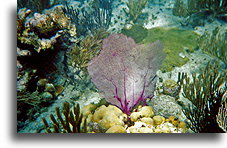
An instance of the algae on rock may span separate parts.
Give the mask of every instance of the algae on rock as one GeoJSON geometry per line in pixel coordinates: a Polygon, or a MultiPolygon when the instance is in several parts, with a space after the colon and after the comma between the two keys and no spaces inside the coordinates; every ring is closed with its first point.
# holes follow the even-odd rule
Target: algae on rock
{"type": "Polygon", "coordinates": [[[136,43],[142,42],[144,38],[146,38],[148,34],[148,30],[146,29],[141,25],[138,25],[137,24],[133,25],[131,28],[127,29],[127,28],[122,29],[121,33],[122,33],[133,38],[134,39],[136,43]]]}
{"type": "Polygon", "coordinates": [[[147,44],[153,42],[157,40],[160,40],[164,45],[164,52],[166,53],[166,57],[163,62],[161,69],[161,71],[166,72],[170,71],[175,67],[179,67],[185,64],[185,63],[190,60],[186,57],[181,57],[179,54],[182,52],[190,53],[193,52],[197,45],[197,40],[195,39],[199,36],[198,35],[192,31],[188,30],[184,30],[176,28],[164,28],[159,27],[155,28],[149,29],[146,31],[148,32],[146,37],[141,41],[140,37],[135,39],[135,40],[140,41],[139,43],[147,44]]]}

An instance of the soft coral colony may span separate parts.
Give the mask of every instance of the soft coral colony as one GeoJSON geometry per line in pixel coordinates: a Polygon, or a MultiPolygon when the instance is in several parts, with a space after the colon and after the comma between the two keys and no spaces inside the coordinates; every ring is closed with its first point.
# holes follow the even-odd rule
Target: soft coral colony
{"type": "Polygon", "coordinates": [[[92,80],[98,89],[102,91],[106,99],[112,104],[116,105],[121,108],[123,112],[129,115],[133,107],[141,102],[146,103],[145,99],[149,96],[153,95],[155,80],[156,71],[161,67],[162,61],[165,57],[165,54],[162,50],[162,44],[158,41],[154,43],[147,45],[139,45],[135,43],[133,39],[122,34],[114,34],[103,40],[103,46],[100,54],[91,61],[88,66],[88,71],[92,78],[92,80]]]}
{"type": "MultiPolygon", "coordinates": [[[[187,74],[183,73],[179,73],[179,77],[177,83],[173,80],[165,80],[163,83],[164,91],[161,93],[155,85],[162,80],[158,77],[157,72],[162,68],[163,64],[169,53],[165,49],[165,45],[169,45],[162,38],[149,41],[152,31],[158,34],[163,34],[165,29],[161,31],[149,30],[142,27],[147,33],[145,38],[139,39],[141,42],[136,42],[138,38],[129,37],[120,31],[111,30],[111,25],[115,25],[113,20],[114,3],[110,0],[104,0],[82,1],[76,6],[68,4],[53,6],[61,1],[55,0],[51,6],[50,0],[44,4],[39,4],[40,8],[39,13],[33,8],[32,10],[24,8],[18,9],[17,22],[17,77],[18,131],[28,125],[26,120],[35,121],[36,117],[40,118],[44,124],[36,130],[37,132],[60,133],[174,133],[197,132],[226,132],[226,80],[223,78],[226,73],[226,57],[222,58],[222,55],[226,55],[226,37],[220,38],[211,38],[216,42],[222,42],[221,50],[214,46],[211,51],[203,44],[211,41],[207,39],[208,34],[203,35],[200,42],[200,47],[209,54],[215,57],[217,55],[220,63],[224,63],[224,67],[220,68],[212,62],[208,62],[205,69],[202,69],[199,76],[192,74],[192,82],[187,74]],[[148,101],[163,97],[170,98],[175,102],[179,104],[177,107],[185,115],[179,115],[172,113],[161,114],[163,107],[158,109],[148,101]],[[180,102],[178,99],[181,92],[188,102],[180,102]],[[205,118],[200,118],[200,114],[206,114],[205,118]],[[213,125],[218,130],[210,130],[213,125]],[[93,97],[93,101],[89,101],[89,97],[93,97]],[[63,103],[63,109],[58,106],[63,103]],[[201,79],[206,77],[206,81],[201,79]]],[[[140,26],[137,21],[141,21],[142,11],[150,1],[144,0],[139,3],[137,0],[129,0],[126,4],[128,8],[123,10],[128,18],[125,25],[140,26]],[[140,5],[139,9],[133,9],[137,4],[140,5]]],[[[178,29],[172,29],[176,32],[181,31],[178,29]]],[[[123,30],[131,31],[125,27],[123,30]]]]}

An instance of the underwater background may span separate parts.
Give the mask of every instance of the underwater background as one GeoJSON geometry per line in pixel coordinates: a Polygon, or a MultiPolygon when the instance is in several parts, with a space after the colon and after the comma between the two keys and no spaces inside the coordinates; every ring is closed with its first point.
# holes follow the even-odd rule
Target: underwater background
{"type": "Polygon", "coordinates": [[[227,39],[226,35],[227,23],[227,2],[223,0],[112,0],[82,0],[78,1],[68,0],[18,0],[17,6],[17,133],[151,133],[222,133],[227,131],[226,85],[227,67],[227,39]]]}

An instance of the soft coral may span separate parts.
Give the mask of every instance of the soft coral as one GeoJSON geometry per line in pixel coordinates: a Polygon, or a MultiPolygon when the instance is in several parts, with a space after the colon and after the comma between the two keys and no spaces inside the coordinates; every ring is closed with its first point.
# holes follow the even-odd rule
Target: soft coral
{"type": "Polygon", "coordinates": [[[88,66],[88,71],[92,78],[93,82],[97,87],[104,95],[107,100],[111,103],[116,105],[121,108],[123,112],[129,115],[131,110],[133,106],[137,104],[141,101],[145,102],[145,98],[153,94],[155,86],[155,79],[156,72],[160,67],[165,56],[162,44],[158,41],[148,45],[137,45],[133,39],[122,34],[113,34],[108,37],[104,39],[102,49],[99,55],[91,60],[88,66]]]}

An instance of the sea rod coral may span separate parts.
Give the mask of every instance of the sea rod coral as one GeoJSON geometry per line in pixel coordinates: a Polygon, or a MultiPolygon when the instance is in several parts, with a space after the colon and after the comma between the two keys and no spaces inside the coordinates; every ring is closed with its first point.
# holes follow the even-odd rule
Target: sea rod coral
{"type": "Polygon", "coordinates": [[[88,65],[88,71],[92,78],[93,82],[96,86],[104,95],[107,101],[121,108],[123,112],[129,115],[132,108],[137,104],[141,102],[145,102],[145,98],[152,96],[155,86],[155,82],[156,72],[160,67],[165,56],[162,45],[159,41],[146,45],[141,44],[141,45],[135,43],[133,39],[122,34],[113,34],[103,40],[103,44],[102,49],[99,55],[93,59],[88,65]]]}

